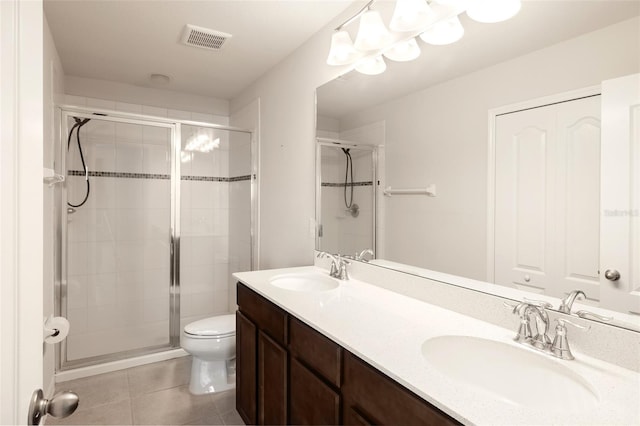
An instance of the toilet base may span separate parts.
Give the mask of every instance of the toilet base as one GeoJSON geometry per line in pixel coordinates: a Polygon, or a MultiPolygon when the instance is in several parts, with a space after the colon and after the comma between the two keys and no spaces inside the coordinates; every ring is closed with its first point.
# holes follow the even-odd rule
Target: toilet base
{"type": "Polygon", "coordinates": [[[200,395],[224,391],[232,389],[236,387],[235,367],[235,358],[230,360],[206,361],[193,357],[192,362],[191,374],[189,388],[190,393],[196,395],[200,395]]]}

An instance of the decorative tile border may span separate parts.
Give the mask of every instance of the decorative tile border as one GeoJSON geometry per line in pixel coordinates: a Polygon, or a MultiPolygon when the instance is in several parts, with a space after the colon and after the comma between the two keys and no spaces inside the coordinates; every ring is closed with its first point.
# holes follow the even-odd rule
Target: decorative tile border
{"type": "MultiPolygon", "coordinates": [[[[103,177],[122,178],[145,179],[156,179],[169,180],[172,176],[168,174],[133,173],[121,172],[89,171],[89,177],[103,177]]],[[[213,177],[189,175],[183,175],[180,180],[197,181],[220,182],[235,182],[251,180],[251,175],[245,175],[234,177],[213,177]]],[[[68,170],[68,176],[80,176],[84,177],[85,173],[83,171],[75,170],[68,170]]]]}
{"type": "Polygon", "coordinates": [[[365,181],[361,182],[353,182],[352,184],[338,183],[322,182],[321,185],[323,187],[340,187],[355,186],[353,187],[360,186],[373,186],[373,182],[371,181],[365,181]]]}
{"type": "MultiPolygon", "coordinates": [[[[170,179],[170,175],[166,174],[158,174],[138,173],[116,172],[93,171],[89,171],[89,177],[104,177],[125,178],[148,179],[170,179]]],[[[69,170],[68,173],[69,176],[80,176],[84,177],[85,175],[84,171],[74,170],[69,170]]]]}

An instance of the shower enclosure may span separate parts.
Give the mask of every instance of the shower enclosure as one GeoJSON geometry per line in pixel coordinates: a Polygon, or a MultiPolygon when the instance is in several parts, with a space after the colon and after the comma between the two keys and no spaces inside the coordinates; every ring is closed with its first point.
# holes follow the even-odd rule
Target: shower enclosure
{"type": "Polygon", "coordinates": [[[252,196],[255,180],[252,171],[252,132],[224,126],[108,111],[63,107],[61,168],[66,172],[66,183],[59,192],[61,208],[58,238],[57,310],[71,322],[70,336],[60,346],[58,368],[63,370],[176,348],[180,346],[180,333],[184,324],[205,317],[231,312],[234,308],[231,273],[252,268],[252,196]],[[87,119],[81,127],[73,125],[87,119]]]}
{"type": "Polygon", "coordinates": [[[318,138],[316,156],[316,220],[318,228],[316,238],[316,250],[355,256],[368,248],[376,253],[376,224],[377,150],[375,146],[356,143],[334,139],[318,138]]]}

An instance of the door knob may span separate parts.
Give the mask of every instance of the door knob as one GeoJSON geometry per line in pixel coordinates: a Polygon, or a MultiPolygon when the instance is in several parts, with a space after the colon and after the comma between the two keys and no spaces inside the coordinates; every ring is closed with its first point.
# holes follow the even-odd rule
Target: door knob
{"type": "Polygon", "coordinates": [[[615,270],[607,269],[604,275],[606,279],[612,281],[616,281],[620,279],[620,275],[619,271],[615,270]]]}
{"type": "Polygon", "coordinates": [[[42,389],[37,389],[32,396],[28,416],[28,425],[39,425],[43,417],[48,414],[54,417],[61,418],[69,416],[78,408],[79,398],[76,393],[68,391],[58,393],[50,400],[45,399],[42,389]]]}

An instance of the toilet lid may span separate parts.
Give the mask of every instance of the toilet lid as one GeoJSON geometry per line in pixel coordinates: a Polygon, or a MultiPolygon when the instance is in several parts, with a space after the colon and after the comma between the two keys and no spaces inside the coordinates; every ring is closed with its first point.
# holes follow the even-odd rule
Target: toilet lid
{"type": "Polygon", "coordinates": [[[230,314],[228,315],[222,315],[199,320],[186,325],[184,329],[185,333],[196,336],[227,337],[235,334],[235,314],[230,314]]]}

